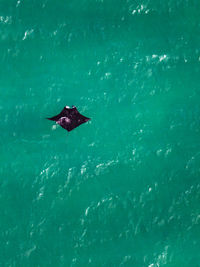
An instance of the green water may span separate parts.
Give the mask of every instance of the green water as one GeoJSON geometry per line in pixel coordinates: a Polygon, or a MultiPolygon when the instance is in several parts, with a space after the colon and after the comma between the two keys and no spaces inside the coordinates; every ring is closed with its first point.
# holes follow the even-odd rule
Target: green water
{"type": "Polygon", "coordinates": [[[195,267],[200,266],[200,75],[200,2],[193,0],[143,0],[75,0],[69,1],[37,0],[0,0],[0,7],[0,179],[0,267],[33,267],[102,266],[109,267],[120,266],[153,267],[168,266],[195,267]],[[44,118],[58,114],[65,105],[75,105],[82,114],[92,119],[69,133],[44,118]]]}

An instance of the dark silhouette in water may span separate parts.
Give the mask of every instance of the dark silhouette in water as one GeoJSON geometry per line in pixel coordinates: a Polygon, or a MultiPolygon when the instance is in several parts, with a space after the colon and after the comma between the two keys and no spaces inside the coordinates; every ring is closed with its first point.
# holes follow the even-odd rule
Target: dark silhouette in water
{"type": "Polygon", "coordinates": [[[57,115],[51,118],[46,118],[53,121],[55,121],[62,127],[68,131],[70,131],[91,119],[80,114],[75,106],[74,106],[71,108],[67,106],[65,107],[64,107],[62,111],[57,115]]]}

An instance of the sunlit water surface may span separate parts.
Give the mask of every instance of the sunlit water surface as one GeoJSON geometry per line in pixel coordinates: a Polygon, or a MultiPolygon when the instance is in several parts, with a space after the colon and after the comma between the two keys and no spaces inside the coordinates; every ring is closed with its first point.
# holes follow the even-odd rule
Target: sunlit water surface
{"type": "Polygon", "coordinates": [[[150,267],[167,266],[200,266],[200,93],[200,2],[183,0],[173,1],[149,0],[139,1],[127,0],[90,0],[56,1],[50,0],[30,1],[0,0],[0,127],[1,131],[0,148],[0,265],[13,267],[80,266],[146,266],[150,267]],[[58,114],[65,105],[76,105],[80,112],[92,120],[86,124],[82,125],[69,133],[44,118],[58,114]]]}

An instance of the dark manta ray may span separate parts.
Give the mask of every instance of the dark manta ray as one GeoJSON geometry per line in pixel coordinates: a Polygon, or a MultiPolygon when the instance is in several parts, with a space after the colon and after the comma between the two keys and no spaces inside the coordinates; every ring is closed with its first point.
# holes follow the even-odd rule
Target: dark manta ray
{"type": "Polygon", "coordinates": [[[62,111],[57,115],[53,117],[47,119],[54,121],[57,123],[62,127],[68,131],[70,131],[91,119],[80,114],[75,106],[74,106],[71,108],[67,106],[65,107],[64,107],[62,111]]]}

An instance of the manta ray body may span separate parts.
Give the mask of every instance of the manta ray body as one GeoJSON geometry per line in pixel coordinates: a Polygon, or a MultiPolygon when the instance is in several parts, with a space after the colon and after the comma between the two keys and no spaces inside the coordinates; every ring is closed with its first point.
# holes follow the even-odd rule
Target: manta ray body
{"type": "Polygon", "coordinates": [[[67,106],[63,108],[63,109],[59,114],[53,117],[49,118],[46,119],[54,121],[68,131],[70,131],[82,124],[90,120],[90,118],[88,118],[80,114],[75,106],[74,105],[71,109],[69,106],[67,106]]]}

